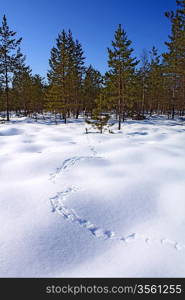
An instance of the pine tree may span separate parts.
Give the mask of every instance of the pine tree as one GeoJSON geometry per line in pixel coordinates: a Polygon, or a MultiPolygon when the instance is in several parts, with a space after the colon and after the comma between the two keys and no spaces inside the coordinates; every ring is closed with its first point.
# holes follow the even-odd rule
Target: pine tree
{"type": "Polygon", "coordinates": [[[154,46],[150,52],[151,59],[150,63],[148,79],[148,90],[150,102],[149,105],[150,113],[151,115],[154,109],[157,113],[159,110],[160,104],[163,92],[163,79],[162,75],[163,75],[161,63],[160,59],[160,55],[158,55],[158,51],[154,46]]]}
{"type": "Polygon", "coordinates": [[[0,67],[1,81],[3,85],[5,91],[6,97],[6,109],[7,121],[9,121],[9,110],[10,106],[9,99],[9,86],[11,78],[11,76],[16,67],[16,65],[19,59],[22,55],[19,49],[19,46],[21,42],[22,38],[18,39],[15,39],[16,32],[10,30],[7,21],[5,14],[3,17],[2,25],[0,28],[0,67]]]}
{"type": "Polygon", "coordinates": [[[175,108],[180,107],[185,107],[185,0],[182,1],[176,1],[177,5],[177,8],[175,12],[174,11],[166,12],[165,14],[167,18],[171,21],[171,35],[169,35],[169,42],[164,43],[168,46],[168,52],[163,54],[164,59],[166,66],[166,76],[172,79],[167,81],[172,86],[168,88],[171,89],[171,102],[170,102],[172,109],[172,118],[174,118],[175,108]]]}
{"type": "Polygon", "coordinates": [[[57,85],[49,85],[46,90],[45,101],[45,107],[44,107],[46,111],[49,111],[55,115],[55,121],[57,124],[57,114],[60,114],[60,116],[62,112],[65,111],[66,107],[66,103],[65,102],[60,99],[62,99],[61,88],[57,85]]]}
{"type": "Polygon", "coordinates": [[[85,72],[84,61],[85,59],[83,50],[81,45],[77,39],[75,43],[74,54],[74,74],[75,82],[74,80],[75,96],[75,104],[76,112],[75,110],[76,117],[77,119],[79,115],[79,111],[83,108],[82,93],[83,83],[83,79],[85,72]]]}
{"type": "Polygon", "coordinates": [[[169,70],[174,73],[185,74],[185,0],[181,1],[176,1],[177,3],[177,9],[175,12],[171,11],[172,12],[166,12],[165,15],[171,22],[171,35],[169,35],[169,42],[165,42],[168,48],[168,52],[163,55],[165,60],[169,65],[169,70]]]}
{"type": "Polygon", "coordinates": [[[129,98],[129,102],[127,102],[127,116],[132,118],[133,119],[140,120],[145,118],[144,115],[144,105],[146,105],[146,93],[147,92],[143,93],[143,79],[141,73],[138,71],[133,74],[128,91],[127,92],[129,98]]]}
{"type": "Polygon", "coordinates": [[[126,32],[122,28],[120,24],[115,33],[114,37],[114,41],[112,41],[112,49],[108,48],[108,54],[109,58],[108,60],[109,72],[106,73],[106,75],[109,79],[109,83],[111,86],[113,97],[116,101],[117,111],[119,120],[118,129],[121,130],[121,119],[123,115],[123,121],[125,116],[127,102],[129,101],[128,96],[128,91],[130,86],[132,75],[134,74],[135,66],[137,65],[138,61],[131,57],[133,50],[134,49],[130,48],[132,42],[127,38],[126,32]]]}
{"type": "Polygon", "coordinates": [[[32,77],[32,96],[33,94],[32,100],[33,98],[32,105],[32,111],[36,113],[41,113],[43,112],[44,104],[45,86],[44,82],[44,78],[42,77],[38,74],[37,74],[33,76],[32,77]]]}
{"type": "Polygon", "coordinates": [[[75,91],[76,93],[75,86],[76,81],[75,64],[75,54],[74,56],[75,48],[75,43],[72,34],[71,30],[70,29],[66,35],[67,40],[66,45],[67,53],[67,62],[66,75],[64,79],[65,83],[66,91],[66,104],[67,102],[66,108],[66,112],[69,118],[72,110],[74,114],[75,108],[75,91]]]}
{"type": "Polygon", "coordinates": [[[69,29],[68,34],[63,30],[61,34],[58,35],[56,46],[52,48],[51,53],[51,57],[49,61],[50,66],[50,70],[48,73],[48,78],[49,82],[52,86],[57,86],[56,90],[58,91],[61,101],[61,105],[65,121],[66,122],[67,113],[69,116],[71,111],[78,117],[81,106],[82,90],[82,82],[84,71],[84,60],[82,47],[78,40],[75,42],[73,38],[72,33],[69,29]]]}
{"type": "MultiPolygon", "coordinates": [[[[107,127],[110,117],[109,113],[105,112],[107,108],[107,104],[105,96],[103,92],[101,92],[96,100],[96,107],[93,109],[92,114],[92,120],[90,120],[86,119],[86,123],[91,125],[93,127],[97,129],[102,134],[105,127],[107,127]]],[[[86,128],[86,133],[88,133],[88,131],[86,128]]]]}
{"type": "Polygon", "coordinates": [[[141,65],[139,70],[137,74],[138,82],[139,82],[138,91],[138,97],[140,100],[141,105],[140,106],[139,110],[140,114],[144,117],[145,110],[148,104],[148,83],[149,71],[150,67],[148,51],[145,49],[144,49],[140,59],[141,65]]]}
{"type": "MultiPolygon", "coordinates": [[[[26,65],[25,60],[27,58],[20,53],[16,62],[16,64],[13,73],[12,79],[11,98],[13,99],[11,107],[14,110],[18,113],[19,112],[20,113],[24,111],[25,116],[29,113],[30,107],[31,96],[32,90],[32,86],[31,71],[30,67],[26,65]]],[[[20,49],[18,49],[18,54],[20,51],[20,49]]]]}
{"type": "Polygon", "coordinates": [[[52,107],[52,110],[62,113],[66,123],[67,112],[68,98],[68,91],[66,83],[66,77],[68,74],[69,55],[68,54],[68,45],[67,43],[68,41],[66,32],[63,30],[58,36],[56,40],[56,47],[53,47],[51,51],[51,58],[49,59],[49,63],[50,69],[47,75],[48,75],[48,79],[50,86],[49,90],[48,88],[49,95],[46,96],[47,100],[47,108],[52,107]],[[53,103],[49,104],[48,101],[53,101],[53,103]]]}

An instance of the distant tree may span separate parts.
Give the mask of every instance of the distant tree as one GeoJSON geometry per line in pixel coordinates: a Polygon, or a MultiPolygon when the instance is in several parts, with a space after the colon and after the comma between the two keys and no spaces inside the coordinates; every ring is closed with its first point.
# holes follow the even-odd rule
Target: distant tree
{"type": "Polygon", "coordinates": [[[44,104],[45,88],[44,78],[39,75],[40,74],[34,74],[36,75],[32,76],[32,101],[31,105],[32,109],[32,112],[38,113],[42,113],[44,108],[44,104]]]}
{"type": "Polygon", "coordinates": [[[86,113],[90,112],[91,116],[93,110],[96,106],[96,101],[100,92],[102,87],[103,79],[100,72],[92,67],[92,65],[91,65],[86,69],[85,74],[85,76],[83,82],[83,102],[84,100],[83,108],[84,108],[86,113]]]}
{"type": "Polygon", "coordinates": [[[163,71],[160,59],[160,55],[158,55],[158,51],[154,46],[150,52],[150,58],[151,56],[150,63],[148,78],[148,83],[149,103],[150,113],[151,115],[154,109],[157,113],[159,110],[159,109],[163,93],[163,71]]]}
{"type": "Polygon", "coordinates": [[[10,106],[9,99],[9,85],[11,80],[11,76],[15,69],[18,61],[22,55],[19,48],[22,38],[18,39],[15,38],[16,32],[10,30],[7,21],[5,14],[3,17],[2,25],[0,28],[0,68],[1,82],[5,91],[6,99],[6,109],[7,121],[9,121],[9,110],[10,106]]]}
{"type": "Polygon", "coordinates": [[[141,56],[140,63],[141,63],[140,68],[137,74],[138,75],[139,83],[139,92],[138,90],[139,99],[141,99],[140,104],[141,102],[140,108],[139,110],[141,111],[143,116],[144,116],[145,110],[147,106],[148,102],[147,104],[148,96],[147,98],[148,86],[148,81],[150,65],[149,58],[148,50],[144,49],[141,56]]]}

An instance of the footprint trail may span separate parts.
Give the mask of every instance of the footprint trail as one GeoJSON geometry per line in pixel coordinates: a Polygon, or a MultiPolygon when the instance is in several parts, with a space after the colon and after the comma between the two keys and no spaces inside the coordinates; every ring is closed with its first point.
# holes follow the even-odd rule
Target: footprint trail
{"type": "MultiPolygon", "coordinates": [[[[71,209],[66,206],[65,203],[68,197],[73,193],[77,192],[82,189],[76,186],[72,186],[61,192],[58,192],[55,196],[50,198],[51,208],[52,206],[52,212],[58,213],[64,218],[69,221],[77,224],[86,230],[95,237],[99,239],[106,240],[113,240],[123,242],[125,245],[129,243],[134,241],[141,240],[145,243],[150,246],[155,243],[156,244],[161,245],[165,247],[170,247],[177,250],[185,250],[185,244],[169,239],[165,237],[160,239],[156,239],[149,236],[145,236],[144,234],[136,233],[132,233],[125,236],[119,236],[114,232],[110,230],[106,230],[101,228],[95,224],[94,225],[91,221],[81,217],[76,213],[74,209],[71,209]]],[[[76,156],[66,159],[59,168],[55,169],[57,170],[51,174],[49,179],[54,183],[57,178],[59,174],[63,173],[69,170],[78,164],[79,162],[84,161],[99,159],[101,160],[104,159],[102,156],[98,156],[98,154],[95,148],[90,141],[87,135],[87,145],[92,155],[86,156],[76,156]]]]}
{"type": "Polygon", "coordinates": [[[177,250],[185,250],[185,245],[169,239],[168,238],[158,239],[151,238],[139,233],[134,233],[124,236],[119,236],[114,232],[110,230],[105,230],[94,224],[91,221],[81,217],[76,213],[74,209],[69,209],[66,205],[65,207],[65,202],[69,196],[73,193],[77,192],[81,189],[78,187],[74,187],[72,186],[62,192],[57,193],[54,197],[50,198],[51,205],[52,209],[52,212],[55,212],[59,214],[64,218],[73,223],[75,223],[86,229],[90,233],[94,236],[99,239],[107,240],[107,239],[120,241],[126,244],[134,241],[141,240],[145,243],[149,245],[153,243],[161,244],[163,246],[167,246],[173,248],[177,250]]]}
{"type": "Polygon", "coordinates": [[[65,171],[67,171],[71,169],[71,168],[77,164],[82,161],[97,160],[103,160],[103,157],[97,156],[96,157],[92,156],[75,156],[70,158],[69,158],[64,161],[61,166],[62,167],[57,168],[56,171],[50,174],[50,180],[54,182],[59,174],[65,171]]]}

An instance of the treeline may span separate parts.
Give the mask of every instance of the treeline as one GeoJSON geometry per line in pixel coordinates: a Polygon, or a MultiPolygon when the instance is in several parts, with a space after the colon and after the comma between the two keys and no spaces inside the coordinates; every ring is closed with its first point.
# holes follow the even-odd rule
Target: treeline
{"type": "Polygon", "coordinates": [[[123,28],[120,24],[115,32],[112,43],[108,49],[108,71],[103,75],[91,66],[87,67],[81,43],[74,39],[71,31],[61,31],[56,40],[56,45],[52,48],[49,63],[49,69],[46,83],[40,75],[32,75],[32,70],[26,65],[25,58],[20,49],[21,39],[16,39],[16,33],[9,29],[5,15],[0,30],[0,111],[6,112],[6,119],[9,120],[10,110],[18,114],[31,116],[50,111],[56,118],[60,118],[67,122],[67,118],[72,117],[78,118],[80,113],[93,118],[99,118],[106,115],[115,114],[120,130],[122,121],[129,117],[136,119],[144,119],[146,114],[166,114],[172,118],[176,115],[184,116],[185,110],[185,0],[177,1],[177,7],[175,11],[165,13],[171,24],[171,32],[166,43],[167,52],[159,55],[158,50],[154,47],[149,51],[143,50],[140,60],[134,59],[132,44],[123,28]]]}

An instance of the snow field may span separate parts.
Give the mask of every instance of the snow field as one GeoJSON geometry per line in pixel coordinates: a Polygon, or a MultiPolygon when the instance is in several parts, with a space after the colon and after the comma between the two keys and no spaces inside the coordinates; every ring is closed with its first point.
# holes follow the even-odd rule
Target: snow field
{"type": "Polygon", "coordinates": [[[161,118],[142,121],[127,121],[119,134],[115,128],[115,134],[105,134],[101,135],[97,133],[85,134],[85,127],[83,122],[54,125],[33,122],[25,118],[21,118],[0,126],[0,220],[1,224],[0,239],[0,277],[72,277],[164,277],[184,277],[185,271],[185,162],[185,122],[177,120],[171,121],[161,118]]]}

